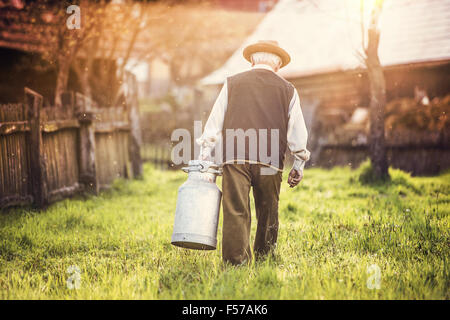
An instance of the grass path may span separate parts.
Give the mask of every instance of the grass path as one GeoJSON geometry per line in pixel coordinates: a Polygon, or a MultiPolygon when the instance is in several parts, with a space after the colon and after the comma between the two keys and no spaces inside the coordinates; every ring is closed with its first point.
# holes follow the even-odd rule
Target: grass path
{"type": "MultiPolygon", "coordinates": [[[[0,299],[426,299],[450,299],[450,172],[437,177],[412,178],[399,170],[391,170],[392,182],[384,186],[362,186],[357,180],[358,172],[346,168],[336,168],[332,170],[307,169],[301,187],[289,190],[284,177],[280,203],[280,228],[277,255],[262,262],[239,268],[224,266],[221,260],[221,226],[219,226],[219,246],[217,251],[190,251],[171,246],[170,241],[178,188],[187,177],[181,172],[162,172],[146,164],[144,180],[135,181],[117,181],[111,190],[103,192],[97,197],[78,197],[53,204],[45,211],[39,212],[26,208],[16,208],[0,214],[0,299]],[[80,271],[79,288],[70,290],[67,286],[67,280],[76,269],[67,269],[75,265],[80,271]],[[372,284],[378,266],[381,278],[380,289],[368,290],[367,283],[372,284]]],[[[256,223],[253,215],[253,236],[256,223]]]]}

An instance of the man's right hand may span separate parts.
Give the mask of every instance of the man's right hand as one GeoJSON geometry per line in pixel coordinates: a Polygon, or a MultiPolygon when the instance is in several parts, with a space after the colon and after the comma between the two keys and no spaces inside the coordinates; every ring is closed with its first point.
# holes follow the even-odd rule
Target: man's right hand
{"type": "Polygon", "coordinates": [[[290,186],[292,188],[298,185],[299,184],[303,177],[303,170],[298,170],[293,168],[290,172],[289,175],[288,179],[288,183],[290,186]]]}
{"type": "Polygon", "coordinates": [[[211,147],[205,146],[206,147],[201,147],[200,152],[198,159],[204,161],[212,161],[211,156],[211,147]]]}

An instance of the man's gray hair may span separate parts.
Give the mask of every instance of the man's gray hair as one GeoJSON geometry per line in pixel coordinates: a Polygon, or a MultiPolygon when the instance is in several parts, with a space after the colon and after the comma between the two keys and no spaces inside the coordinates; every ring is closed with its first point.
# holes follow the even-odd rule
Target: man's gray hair
{"type": "Polygon", "coordinates": [[[281,58],[277,55],[272,53],[266,52],[256,52],[251,55],[251,58],[254,64],[257,64],[266,62],[271,63],[274,65],[280,66],[282,62],[281,58]]]}

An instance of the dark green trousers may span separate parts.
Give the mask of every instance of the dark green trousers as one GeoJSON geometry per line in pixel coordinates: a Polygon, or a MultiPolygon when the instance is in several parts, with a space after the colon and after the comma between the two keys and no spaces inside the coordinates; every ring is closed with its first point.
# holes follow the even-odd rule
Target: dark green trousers
{"type": "Polygon", "coordinates": [[[253,188],[253,193],[255,204],[257,223],[257,228],[254,245],[254,253],[257,258],[266,254],[275,247],[277,241],[278,229],[278,205],[282,173],[274,170],[274,175],[261,175],[261,169],[264,165],[244,163],[245,164],[224,164],[223,169],[222,191],[223,193],[223,229],[222,252],[224,261],[237,265],[251,260],[252,256],[250,248],[251,215],[250,204],[250,189],[253,188]]]}

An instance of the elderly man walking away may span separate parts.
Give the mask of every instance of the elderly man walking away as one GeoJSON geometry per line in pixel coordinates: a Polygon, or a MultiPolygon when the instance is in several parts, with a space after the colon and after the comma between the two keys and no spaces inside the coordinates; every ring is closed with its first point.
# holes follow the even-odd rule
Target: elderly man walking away
{"type": "Polygon", "coordinates": [[[293,167],[289,174],[288,183],[293,188],[303,179],[303,168],[311,153],[306,149],[307,132],[300,105],[298,93],[293,85],[278,75],[276,71],[290,63],[290,55],[274,41],[260,41],[245,48],[242,56],[252,64],[252,69],[227,78],[211,112],[202,135],[197,141],[201,146],[200,160],[212,160],[212,149],[219,145],[223,147],[215,149],[215,156],[222,155],[218,162],[223,162],[223,230],[222,253],[224,261],[237,265],[251,261],[250,237],[251,217],[249,192],[252,186],[256,210],[257,228],[253,250],[256,258],[263,257],[276,247],[278,232],[278,206],[284,156],[287,146],[295,158],[293,167]],[[235,142],[240,140],[245,142],[236,147],[235,142]]]}

